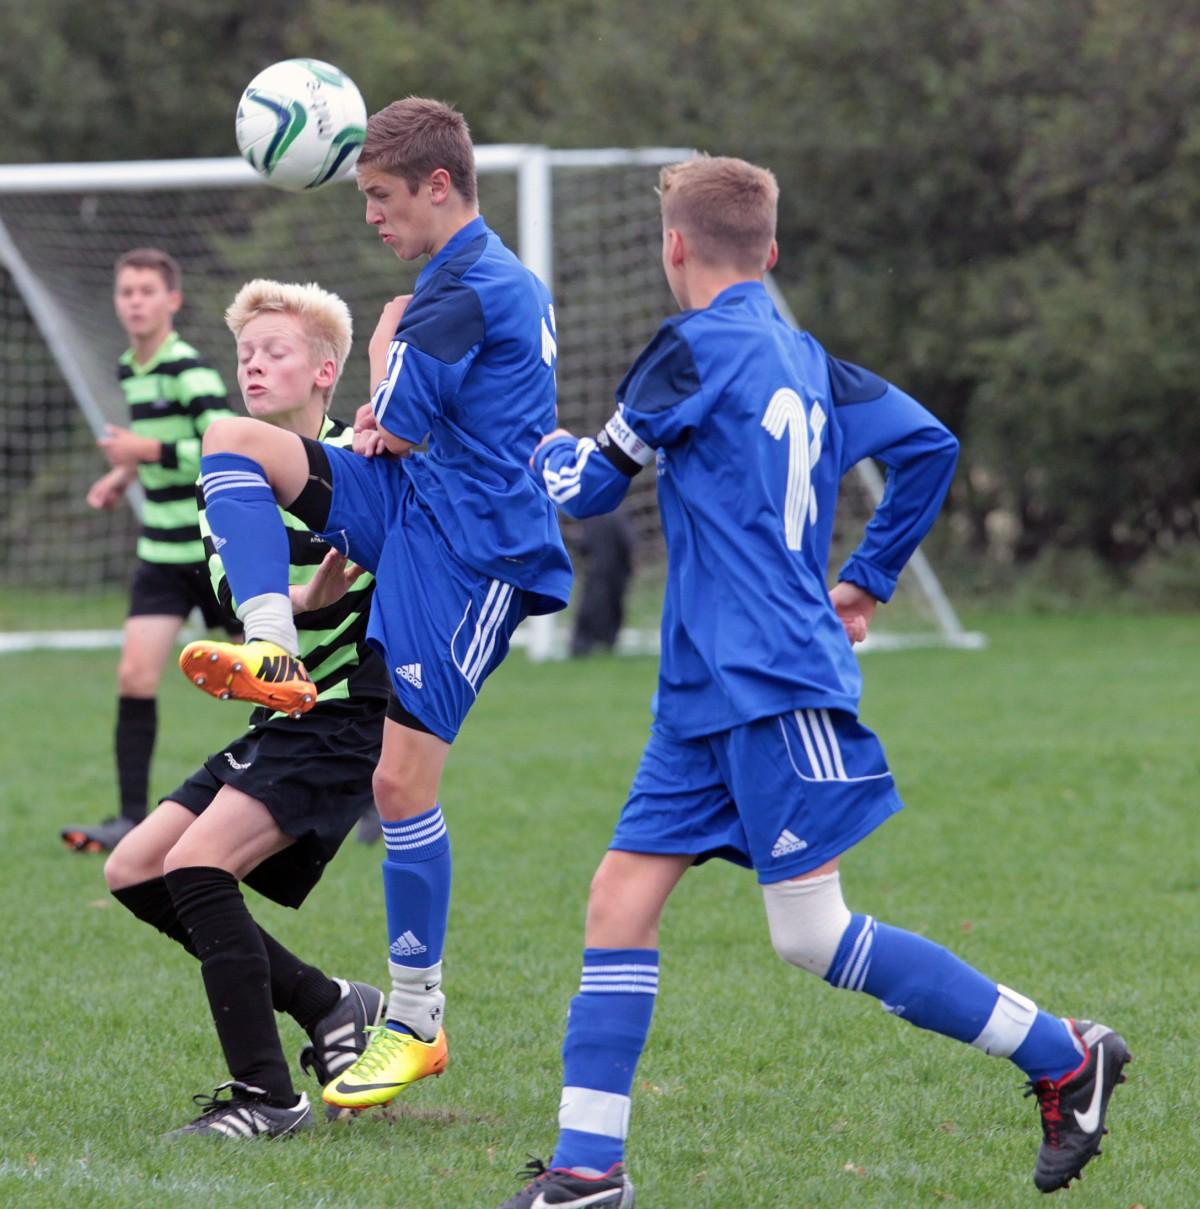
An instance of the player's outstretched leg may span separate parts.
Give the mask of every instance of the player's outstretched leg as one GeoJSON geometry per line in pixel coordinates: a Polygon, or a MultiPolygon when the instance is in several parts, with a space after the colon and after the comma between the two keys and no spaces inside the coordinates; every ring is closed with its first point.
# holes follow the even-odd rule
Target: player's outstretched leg
{"type": "Polygon", "coordinates": [[[1100,1143],[1106,1133],[1105,1122],[1109,1100],[1116,1085],[1125,1081],[1123,1067],[1132,1059],[1127,1046],[1120,1034],[1099,1023],[1072,1020],[1068,1023],[1086,1050],[1084,1060],[1077,1068],[1059,1079],[1031,1080],[1028,1095],[1036,1095],[1041,1115],[1044,1139],[1037,1158],[1034,1181],[1040,1191],[1048,1193],[1069,1186],[1091,1159],[1101,1153],[1100,1143]]]}
{"type": "Polygon", "coordinates": [[[1065,1186],[1098,1150],[1108,1098],[1129,1055],[1124,1040],[1104,1026],[1061,1019],[1042,1010],[1024,995],[989,979],[949,951],[927,939],[849,911],[843,899],[837,871],[763,886],[772,943],[780,957],[824,978],[833,987],[871,994],[888,1010],[914,1025],[967,1043],[992,1056],[1008,1058],[1025,1073],[1042,1109],[1044,1139],[1034,1180],[1044,1192],[1065,1186]]]}
{"type": "MultiPolygon", "coordinates": [[[[301,1068],[316,1077],[323,1086],[332,1081],[355,1062],[365,1051],[368,1041],[367,1029],[377,1026],[382,1018],[386,1004],[386,997],[380,989],[365,983],[334,979],[341,991],[339,1001],[310,1030],[311,1043],[300,1052],[299,1059],[301,1068]]],[[[325,1115],[331,1120],[347,1115],[350,1111],[330,1104],[325,1115]]]]}
{"type": "Polygon", "coordinates": [[[317,691],[302,662],[274,643],[261,640],[238,644],[202,639],[187,644],[179,656],[179,665],[185,676],[198,688],[216,698],[240,700],[298,716],[312,708],[317,699],[317,691]]]}
{"type": "Polygon", "coordinates": [[[200,1114],[190,1123],[163,1135],[164,1139],[171,1140],[197,1135],[241,1140],[262,1137],[269,1139],[287,1137],[313,1127],[313,1117],[307,1096],[302,1093],[293,1107],[280,1107],[269,1103],[263,1090],[238,1081],[228,1081],[217,1087],[212,1095],[198,1094],[192,1098],[201,1108],[200,1114]],[[222,1091],[229,1091],[227,1097],[220,1096],[222,1091]]]}
{"type": "Polygon", "coordinates": [[[569,1170],[551,1168],[536,1157],[517,1177],[529,1180],[520,1191],[502,1205],[499,1209],[538,1209],[556,1207],[563,1209],[574,1207],[592,1209],[633,1209],[635,1201],[634,1188],[625,1173],[623,1163],[618,1163],[604,1173],[589,1177],[569,1170]]]}

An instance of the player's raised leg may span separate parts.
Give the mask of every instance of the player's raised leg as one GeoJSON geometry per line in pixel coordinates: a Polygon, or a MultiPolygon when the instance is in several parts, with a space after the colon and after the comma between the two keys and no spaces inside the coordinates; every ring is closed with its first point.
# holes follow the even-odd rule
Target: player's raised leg
{"type": "Polygon", "coordinates": [[[213,422],[204,435],[201,482],[209,522],[245,632],[244,644],[202,641],[187,644],[180,656],[180,668],[195,685],[214,697],[239,699],[297,715],[312,707],[318,695],[298,655],[299,647],[288,588],[289,550],[287,532],[276,506],[293,504],[308,481],[309,460],[302,440],[295,434],[254,419],[236,418],[213,422]]]}
{"type": "Polygon", "coordinates": [[[536,1161],[522,1175],[532,1177],[501,1209],[530,1209],[534,1206],[598,1206],[631,1209],[635,1193],[623,1166],[633,1079],[649,1029],[658,985],[658,926],[665,901],[692,862],[691,856],[668,856],[611,851],[603,859],[591,886],[580,990],[571,1002],[563,1045],[564,1082],[560,1104],[558,1141],[549,1164],[536,1161]]]}
{"type": "Polygon", "coordinates": [[[443,1025],[442,956],[445,942],[451,886],[450,837],[436,796],[450,744],[430,733],[389,717],[385,725],[382,752],[373,785],[387,851],[382,867],[389,940],[391,987],[384,1026],[370,1031],[370,1041],[361,1059],[326,1086],[322,1096],[329,1105],[344,1109],[359,1109],[385,1104],[420,1078],[441,1074],[449,1058],[443,1025]]]}
{"type": "Polygon", "coordinates": [[[803,877],[763,885],[771,939],[779,956],[825,979],[832,987],[863,992],[879,1000],[886,1010],[914,1025],[967,1043],[990,1055],[1008,1058],[1025,1073],[1041,1109],[1044,1139],[1037,1161],[1034,1183],[1046,1193],[1068,1185],[1099,1150],[1109,1098],[1130,1055],[1122,1037],[1103,1025],[1054,1017],[1019,993],[984,976],[948,950],[930,940],[849,911],[844,902],[836,860],[803,877]]]}

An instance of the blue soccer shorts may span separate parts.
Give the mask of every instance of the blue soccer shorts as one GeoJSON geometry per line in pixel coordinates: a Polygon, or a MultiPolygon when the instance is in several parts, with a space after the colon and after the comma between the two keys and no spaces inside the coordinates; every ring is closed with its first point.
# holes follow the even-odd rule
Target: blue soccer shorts
{"type": "Polygon", "coordinates": [[[672,739],[653,729],[609,848],[640,853],[695,855],[697,863],[718,857],[756,870],[760,884],[790,879],[812,871],[853,846],[903,806],[878,738],[852,715],[843,711],[805,708],[695,739],[672,739]]]}
{"type": "Polygon", "coordinates": [[[503,661],[513,632],[528,610],[526,593],[511,584],[491,578],[467,565],[452,551],[426,508],[420,503],[402,464],[392,459],[362,457],[345,448],[323,445],[332,473],[332,494],[323,537],[376,577],[367,637],[387,663],[393,690],[402,708],[442,740],[452,743],[487,676],[503,661]]]}

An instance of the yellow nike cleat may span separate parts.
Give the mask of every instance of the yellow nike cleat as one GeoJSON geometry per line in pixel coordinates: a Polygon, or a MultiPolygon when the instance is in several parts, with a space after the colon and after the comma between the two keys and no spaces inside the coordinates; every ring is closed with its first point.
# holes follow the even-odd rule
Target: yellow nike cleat
{"type": "Polygon", "coordinates": [[[242,700],[299,717],[316,703],[317,691],[302,663],[276,644],[260,640],[243,644],[198,640],[185,645],[179,657],[179,666],[190,681],[203,691],[216,698],[242,700]]]}
{"type": "Polygon", "coordinates": [[[383,1025],[365,1029],[370,1038],[367,1048],[355,1064],[323,1088],[322,1098],[328,1104],[343,1108],[362,1109],[386,1104],[415,1081],[431,1075],[440,1076],[449,1060],[445,1031],[440,1029],[433,1042],[426,1042],[410,1034],[397,1032],[383,1025]]]}

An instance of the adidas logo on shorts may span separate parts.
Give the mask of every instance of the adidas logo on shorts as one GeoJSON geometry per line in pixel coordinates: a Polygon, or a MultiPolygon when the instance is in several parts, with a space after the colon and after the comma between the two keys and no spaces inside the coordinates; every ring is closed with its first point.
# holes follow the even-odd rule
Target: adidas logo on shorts
{"type": "Polygon", "coordinates": [[[395,669],[398,676],[419,690],[423,687],[422,676],[422,667],[420,663],[413,663],[399,666],[395,669]]]}
{"type": "Polygon", "coordinates": [[[771,852],[771,858],[776,859],[808,848],[807,842],[797,837],[788,829],[784,829],[779,836],[771,852]]]}

